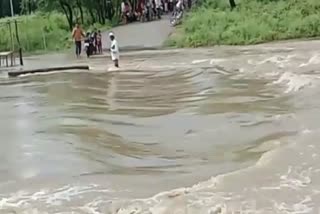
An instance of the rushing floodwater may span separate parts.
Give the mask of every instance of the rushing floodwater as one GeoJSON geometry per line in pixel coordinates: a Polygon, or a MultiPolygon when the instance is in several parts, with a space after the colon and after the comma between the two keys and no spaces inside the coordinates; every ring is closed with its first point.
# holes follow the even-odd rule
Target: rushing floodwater
{"type": "MultiPolygon", "coordinates": [[[[3,76],[0,80],[0,213],[71,213],[168,214],[197,213],[201,214],[234,213],[286,213],[320,213],[320,164],[319,160],[320,78],[320,61],[319,42],[312,41],[237,48],[223,47],[210,50],[202,49],[191,50],[148,52],[123,56],[121,71],[106,71],[106,59],[93,59],[89,62],[93,69],[88,72],[61,72],[42,75],[33,75],[10,79],[3,76]]],[[[39,63],[46,64],[48,59],[43,58],[39,63]]],[[[36,64],[37,60],[30,59],[30,63],[36,64]]]]}

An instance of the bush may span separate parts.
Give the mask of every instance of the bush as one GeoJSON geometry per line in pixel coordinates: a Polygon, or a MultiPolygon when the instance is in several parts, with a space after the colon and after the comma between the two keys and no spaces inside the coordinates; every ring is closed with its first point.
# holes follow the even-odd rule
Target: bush
{"type": "Polygon", "coordinates": [[[299,38],[314,37],[320,35],[320,0],[307,0],[303,1],[297,0],[242,0],[235,10],[231,11],[229,7],[225,3],[229,1],[213,0],[207,0],[195,10],[188,14],[179,30],[181,36],[172,36],[167,43],[172,46],[183,47],[194,47],[216,45],[224,44],[227,45],[243,45],[254,44],[276,40],[299,38]]]}

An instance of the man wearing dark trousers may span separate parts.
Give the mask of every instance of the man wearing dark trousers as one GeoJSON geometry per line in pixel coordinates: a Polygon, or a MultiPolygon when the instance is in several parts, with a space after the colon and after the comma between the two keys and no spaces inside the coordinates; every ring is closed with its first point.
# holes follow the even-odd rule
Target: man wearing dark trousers
{"type": "Polygon", "coordinates": [[[72,36],[73,40],[74,38],[76,49],[76,54],[77,58],[79,58],[81,54],[82,44],[81,46],[83,37],[85,37],[84,33],[82,29],[79,24],[76,24],[75,28],[73,29],[72,36]]]}

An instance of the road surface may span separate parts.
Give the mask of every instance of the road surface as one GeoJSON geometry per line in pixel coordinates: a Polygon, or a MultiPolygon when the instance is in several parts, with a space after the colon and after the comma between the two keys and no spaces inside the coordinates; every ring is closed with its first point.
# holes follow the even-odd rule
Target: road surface
{"type": "Polygon", "coordinates": [[[113,29],[104,33],[103,34],[103,49],[109,49],[110,42],[108,36],[109,32],[113,32],[115,35],[120,47],[122,50],[133,49],[137,50],[142,49],[150,49],[159,48],[163,46],[163,44],[173,30],[169,23],[168,17],[164,16],[161,20],[157,20],[155,21],[142,23],[138,22],[133,23],[116,27],[113,29]]]}

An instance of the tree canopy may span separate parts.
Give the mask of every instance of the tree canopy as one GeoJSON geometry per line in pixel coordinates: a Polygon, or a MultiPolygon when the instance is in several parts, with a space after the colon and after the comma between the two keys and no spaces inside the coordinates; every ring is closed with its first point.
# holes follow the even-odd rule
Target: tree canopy
{"type": "MultiPolygon", "coordinates": [[[[72,29],[72,26],[77,22],[85,24],[89,24],[98,23],[104,24],[108,21],[111,21],[119,17],[120,11],[121,0],[56,0],[13,0],[13,10],[15,15],[24,15],[31,14],[37,12],[48,12],[57,11],[63,13],[66,17],[68,21],[70,29],[72,29]]],[[[0,0],[0,18],[2,17],[11,16],[10,0],[0,0]]],[[[137,0],[132,0],[132,3],[135,4],[137,0]]]]}

